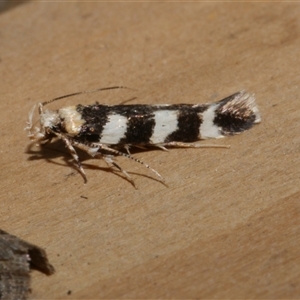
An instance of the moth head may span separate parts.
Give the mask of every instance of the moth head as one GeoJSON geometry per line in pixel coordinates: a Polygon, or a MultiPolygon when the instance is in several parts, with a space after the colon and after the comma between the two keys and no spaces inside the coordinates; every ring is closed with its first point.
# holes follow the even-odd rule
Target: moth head
{"type": "Polygon", "coordinates": [[[48,109],[44,110],[43,107],[44,107],[42,103],[39,103],[38,106],[40,127],[34,126],[33,119],[34,113],[36,106],[37,105],[34,105],[30,112],[29,112],[26,130],[28,131],[28,136],[31,140],[36,141],[40,141],[44,139],[47,139],[47,128],[51,128],[58,124],[59,122],[59,117],[57,111],[48,110],[48,109]]]}
{"type": "Polygon", "coordinates": [[[40,127],[33,126],[33,117],[36,104],[32,109],[29,114],[27,125],[25,129],[28,131],[28,135],[30,139],[39,142],[49,140],[49,136],[51,136],[58,129],[56,128],[62,127],[70,136],[74,136],[79,133],[84,122],[81,117],[80,113],[77,112],[76,107],[73,106],[64,108],[57,111],[53,110],[44,109],[45,105],[49,104],[56,101],[66,98],[83,94],[99,92],[100,91],[118,89],[124,88],[125,89],[130,89],[123,86],[114,86],[112,87],[102,88],[94,90],[91,90],[69,94],[52,99],[38,104],[38,108],[40,117],[40,127]]]}
{"type": "Polygon", "coordinates": [[[44,111],[43,107],[44,107],[42,103],[39,103],[39,110],[41,131],[45,132],[47,128],[51,128],[50,129],[54,127],[60,123],[60,120],[58,112],[53,110],[45,109],[44,111]]]}

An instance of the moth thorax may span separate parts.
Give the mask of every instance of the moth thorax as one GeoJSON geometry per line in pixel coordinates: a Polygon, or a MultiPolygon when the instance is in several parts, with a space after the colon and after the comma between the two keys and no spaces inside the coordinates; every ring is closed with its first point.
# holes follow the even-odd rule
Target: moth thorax
{"type": "Polygon", "coordinates": [[[79,134],[85,121],[82,117],[82,115],[76,110],[76,106],[70,106],[60,109],[59,109],[58,113],[59,119],[61,123],[62,126],[68,135],[73,136],[75,136],[79,134]]]}

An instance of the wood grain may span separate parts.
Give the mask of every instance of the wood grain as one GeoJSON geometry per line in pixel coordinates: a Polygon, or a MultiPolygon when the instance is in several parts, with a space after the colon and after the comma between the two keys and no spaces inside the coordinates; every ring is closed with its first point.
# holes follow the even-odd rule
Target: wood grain
{"type": "Polygon", "coordinates": [[[291,3],[67,3],[34,1],[0,12],[1,128],[1,148],[0,196],[1,228],[45,248],[56,273],[48,278],[36,273],[32,274],[32,298],[55,299],[136,298],[299,298],[300,259],[298,254],[300,245],[299,162],[300,141],[299,130],[300,96],[298,67],[300,63],[299,5],[291,3]],[[91,103],[97,101],[108,104],[118,104],[135,97],[130,103],[204,103],[220,99],[242,89],[255,93],[262,116],[262,124],[238,136],[209,143],[231,145],[231,149],[174,149],[167,153],[159,150],[137,152],[134,156],[148,163],[166,178],[169,188],[163,185],[145,169],[123,158],[117,160],[134,178],[137,190],[119,173],[108,168],[104,162],[80,154],[89,180],[86,185],[73,167],[71,158],[62,144],[55,141],[41,150],[35,147],[29,148],[25,131],[27,113],[35,103],[69,93],[114,85],[123,85],[136,89],[112,91],[65,100],[50,107],[56,108],[67,103],[91,103]]]}

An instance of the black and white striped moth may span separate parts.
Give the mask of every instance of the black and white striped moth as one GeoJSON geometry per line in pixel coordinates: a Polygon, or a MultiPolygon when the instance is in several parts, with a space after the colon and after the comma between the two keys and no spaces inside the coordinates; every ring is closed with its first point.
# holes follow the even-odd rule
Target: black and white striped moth
{"type": "MultiPolygon", "coordinates": [[[[86,92],[76,93],[56,98],[46,102],[38,104],[40,127],[34,127],[32,122],[34,109],[30,112],[27,129],[29,138],[35,142],[43,144],[56,137],[62,140],[70,152],[85,182],[88,182],[75,148],[84,150],[93,157],[102,157],[110,166],[114,166],[118,169],[134,184],[128,173],[115,162],[114,157],[118,155],[124,156],[144,165],[155,173],[163,180],[162,176],[148,165],[132,156],[129,152],[129,147],[145,148],[151,146],[158,147],[164,150],[168,147],[219,147],[215,145],[192,144],[193,142],[204,139],[217,138],[237,134],[249,129],[255,124],[261,121],[260,115],[255,102],[255,97],[245,91],[240,91],[215,103],[201,104],[177,104],[141,105],[137,104],[129,105],[104,105],[97,103],[90,105],[77,105],[64,107],[57,110],[44,109],[45,105],[60,99],[81,94],[86,92]],[[119,148],[125,148],[127,153],[120,151],[119,148]]],[[[114,89],[123,87],[112,87],[98,90],[114,89]]]]}

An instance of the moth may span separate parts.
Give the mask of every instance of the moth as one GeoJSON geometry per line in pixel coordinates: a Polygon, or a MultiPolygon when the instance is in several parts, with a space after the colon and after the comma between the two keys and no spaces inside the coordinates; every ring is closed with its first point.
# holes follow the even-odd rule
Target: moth
{"type": "Polygon", "coordinates": [[[218,138],[238,134],[249,129],[255,124],[261,121],[260,114],[255,102],[255,96],[245,91],[240,91],[214,103],[198,104],[170,104],[148,105],[137,104],[127,105],[105,105],[98,103],[87,105],[80,104],[63,107],[57,110],[44,109],[46,105],[60,99],[85,93],[125,87],[111,87],[92,91],[75,93],[63,96],[38,104],[40,127],[34,127],[32,122],[35,106],[29,114],[28,126],[26,128],[29,137],[34,143],[43,144],[51,141],[54,137],[63,140],[86,184],[87,178],[77,153],[76,148],[86,151],[90,156],[103,158],[109,165],[117,168],[135,185],[129,174],[116,163],[115,156],[121,155],[142,164],[153,172],[163,181],[163,177],[147,164],[132,156],[129,151],[130,147],[146,148],[153,146],[167,151],[167,147],[219,147],[215,145],[204,145],[194,142],[204,139],[218,138]],[[126,149],[125,153],[119,149],[126,149]]]}

